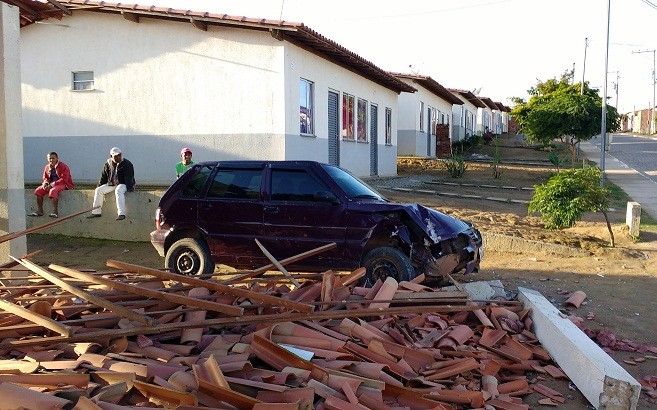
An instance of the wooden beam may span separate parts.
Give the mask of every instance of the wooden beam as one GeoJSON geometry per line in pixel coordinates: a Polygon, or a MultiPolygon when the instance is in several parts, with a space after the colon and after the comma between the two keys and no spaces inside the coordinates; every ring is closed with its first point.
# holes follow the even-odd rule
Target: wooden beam
{"type": "Polygon", "coordinates": [[[71,10],[63,5],[57,0],[48,0],[48,2],[52,4],[61,10],[66,14],[68,15],[72,15],[72,14],[71,10]]]}
{"type": "Polygon", "coordinates": [[[307,313],[293,313],[287,312],[268,315],[234,317],[207,319],[201,321],[159,324],[154,326],[125,329],[112,329],[86,333],[65,338],[60,336],[19,340],[12,340],[6,339],[0,342],[0,347],[14,347],[34,345],[45,345],[63,342],[78,342],[108,338],[114,339],[126,336],[161,334],[188,328],[211,327],[230,327],[249,324],[269,324],[310,320],[315,321],[364,317],[387,315],[391,316],[398,315],[429,313],[437,314],[476,310],[482,308],[478,306],[454,306],[450,305],[436,306],[420,304],[406,307],[392,307],[385,309],[365,309],[315,312],[307,313]]]}
{"type": "MultiPolygon", "coordinates": [[[[337,247],[337,243],[330,243],[322,246],[280,261],[278,262],[283,266],[294,263],[299,261],[316,255],[335,248],[337,247]]],[[[256,277],[261,275],[275,267],[275,264],[269,264],[238,276],[227,280],[222,283],[229,284],[240,282],[246,279],[256,277]]]]}
{"type": "Polygon", "coordinates": [[[5,299],[0,299],[0,309],[4,310],[7,312],[11,313],[40,326],[44,327],[61,335],[67,337],[71,336],[73,332],[71,327],[60,323],[48,317],[39,314],[23,307],[4,300],[5,299]]]}
{"type": "Polygon", "coordinates": [[[105,278],[92,276],[73,269],[51,264],[48,268],[72,277],[85,280],[106,286],[111,289],[124,291],[134,294],[167,301],[184,305],[197,307],[215,312],[223,313],[234,316],[240,316],[245,312],[243,308],[210,301],[203,300],[180,295],[157,291],[133,285],[113,281],[105,278]]]}
{"type": "Polygon", "coordinates": [[[44,269],[30,261],[25,260],[18,261],[24,266],[28,268],[50,282],[56,284],[61,288],[79,297],[89,301],[97,305],[114,312],[121,316],[148,326],[152,326],[157,323],[154,319],[117,305],[104,299],[91,294],[72,285],[64,281],[57,275],[44,269]]]}
{"type": "Polygon", "coordinates": [[[276,258],[274,258],[272,254],[259,242],[256,237],[255,241],[258,246],[261,250],[277,269],[281,272],[298,288],[302,285],[294,278],[290,274],[276,258]]]}
{"type": "Polygon", "coordinates": [[[270,295],[239,288],[235,288],[215,282],[207,281],[193,277],[181,275],[154,269],[113,260],[106,261],[107,266],[132,272],[154,276],[163,280],[170,280],[195,286],[204,287],[209,289],[238,297],[247,298],[253,301],[281,306],[301,312],[313,312],[313,306],[306,304],[284,299],[270,295]]]}
{"type": "Polygon", "coordinates": [[[77,212],[73,214],[58,218],[56,220],[46,223],[21,231],[15,232],[0,236],[0,243],[2,243],[19,237],[24,235],[51,227],[64,222],[70,219],[83,214],[91,211],[94,209],[100,208],[100,206],[96,206],[85,210],[77,212]]]}
{"type": "Polygon", "coordinates": [[[190,18],[190,21],[193,26],[198,29],[203,31],[207,31],[207,27],[208,27],[207,23],[199,20],[193,19],[195,18],[190,18]]]}
{"type": "Polygon", "coordinates": [[[121,14],[124,18],[125,19],[134,23],[139,23],[139,16],[138,14],[124,11],[121,11],[121,14]]]}

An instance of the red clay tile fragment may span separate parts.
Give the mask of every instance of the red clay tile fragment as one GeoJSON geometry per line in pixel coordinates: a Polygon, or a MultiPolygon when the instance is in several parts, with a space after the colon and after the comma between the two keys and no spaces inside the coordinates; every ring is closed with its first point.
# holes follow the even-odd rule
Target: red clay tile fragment
{"type": "Polygon", "coordinates": [[[61,409],[71,402],[65,399],[42,393],[11,383],[2,383],[0,386],[0,394],[4,408],[13,409],[35,410],[50,409],[56,410],[61,409]]]}
{"type": "Polygon", "coordinates": [[[553,401],[549,398],[544,398],[537,401],[540,405],[549,406],[554,406],[555,408],[559,404],[553,401]]]}
{"type": "Polygon", "coordinates": [[[583,301],[586,299],[587,295],[582,291],[578,290],[573,293],[570,296],[564,303],[568,308],[576,309],[579,308],[583,301]]]}
{"type": "Polygon", "coordinates": [[[558,403],[564,403],[565,399],[561,393],[548,387],[540,383],[536,383],[532,385],[533,390],[545,396],[558,403]]]}

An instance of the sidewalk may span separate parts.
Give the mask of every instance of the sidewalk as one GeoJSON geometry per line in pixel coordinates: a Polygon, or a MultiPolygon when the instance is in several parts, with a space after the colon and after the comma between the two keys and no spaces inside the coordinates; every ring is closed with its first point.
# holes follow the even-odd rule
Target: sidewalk
{"type": "MultiPolygon", "coordinates": [[[[653,219],[657,219],[657,183],[645,177],[610,154],[606,152],[605,157],[605,174],[606,178],[623,189],[634,201],[639,203],[643,211],[650,215],[653,219]]],[[[588,160],[600,165],[600,148],[589,141],[580,143],[580,147],[582,154],[586,156],[588,160]]]]}

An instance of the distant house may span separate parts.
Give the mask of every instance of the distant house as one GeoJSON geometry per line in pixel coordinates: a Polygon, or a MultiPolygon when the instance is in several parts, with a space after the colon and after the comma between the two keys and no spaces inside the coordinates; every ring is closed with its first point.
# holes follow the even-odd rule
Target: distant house
{"type": "Polygon", "coordinates": [[[500,132],[495,132],[494,126],[495,116],[500,114],[497,106],[490,98],[486,97],[477,97],[486,105],[482,108],[478,108],[477,117],[477,133],[482,134],[489,131],[495,134],[500,134],[500,132]]]}
{"type": "Polygon", "coordinates": [[[452,109],[452,142],[462,141],[469,137],[474,136],[477,132],[477,118],[478,108],[484,108],[487,106],[470,91],[459,89],[448,88],[447,89],[463,101],[463,105],[454,105],[452,109]]]}
{"type": "Polygon", "coordinates": [[[57,4],[73,12],[47,24],[26,24],[20,29],[25,181],[38,181],[46,153],[54,150],[70,165],[75,181],[95,181],[111,147],[118,146],[135,165],[138,183],[167,185],[175,178],[174,167],[182,146],[192,149],[195,161],[222,159],[315,160],[339,165],[360,176],[396,174],[398,93],[416,91],[411,86],[303,24],[127,4],[85,0],[60,0],[57,4]]]}
{"type": "Polygon", "coordinates": [[[399,100],[398,131],[398,155],[402,156],[407,155],[411,156],[432,157],[440,156],[438,151],[447,144],[447,150],[451,142],[450,119],[454,104],[460,105],[464,103],[439,83],[428,76],[398,73],[390,73],[418,90],[414,93],[400,93],[399,100]]]}
{"type": "Polygon", "coordinates": [[[494,127],[499,130],[499,134],[508,133],[509,129],[508,128],[509,117],[508,113],[510,112],[510,108],[504,105],[500,102],[495,101],[496,106],[497,105],[499,112],[499,125],[494,118],[494,127]]]}

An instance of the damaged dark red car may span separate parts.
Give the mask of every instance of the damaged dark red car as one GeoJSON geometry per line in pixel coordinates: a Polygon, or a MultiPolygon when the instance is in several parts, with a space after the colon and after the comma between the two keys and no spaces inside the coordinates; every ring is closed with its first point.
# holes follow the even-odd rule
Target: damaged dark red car
{"type": "Polygon", "coordinates": [[[195,275],[214,272],[215,264],[224,264],[239,269],[251,269],[267,265],[270,261],[256,243],[256,239],[279,261],[331,243],[338,244],[335,248],[285,267],[291,271],[318,272],[329,270],[353,270],[362,266],[367,268],[366,285],[391,276],[399,281],[410,280],[423,273],[429,278],[460,272],[469,273],[478,269],[483,253],[481,233],[470,224],[419,204],[402,204],[389,201],[361,180],[342,168],[314,161],[220,161],[198,163],[172,184],[161,198],[156,216],[156,230],[151,233],[151,242],[161,256],[165,256],[165,266],[175,273],[195,275]]]}

